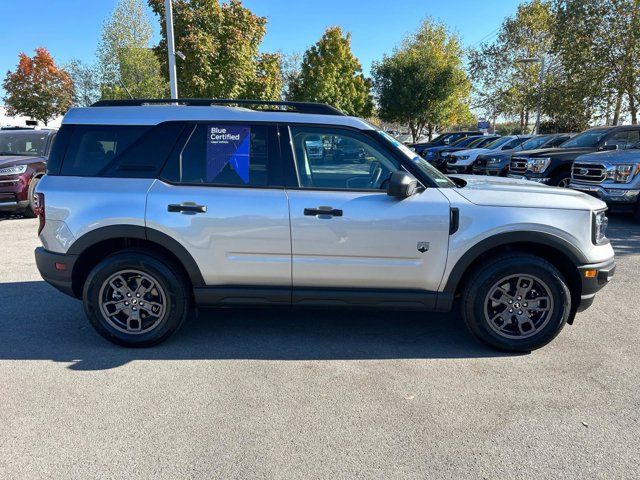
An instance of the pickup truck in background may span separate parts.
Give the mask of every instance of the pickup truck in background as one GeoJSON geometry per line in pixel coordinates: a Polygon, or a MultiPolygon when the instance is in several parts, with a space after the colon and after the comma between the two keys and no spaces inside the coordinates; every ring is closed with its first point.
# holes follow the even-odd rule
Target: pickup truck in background
{"type": "Polygon", "coordinates": [[[579,156],[573,164],[570,187],[596,197],[606,202],[611,209],[622,209],[632,212],[636,220],[640,222],[640,142],[632,148],[624,150],[603,151],[579,156]]]}

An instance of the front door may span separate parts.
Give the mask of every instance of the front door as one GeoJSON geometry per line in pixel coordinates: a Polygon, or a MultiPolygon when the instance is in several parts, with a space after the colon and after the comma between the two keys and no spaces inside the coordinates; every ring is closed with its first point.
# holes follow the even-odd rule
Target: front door
{"type": "Polygon", "coordinates": [[[437,291],[446,265],[449,231],[449,202],[437,188],[426,188],[422,192],[403,200],[386,195],[388,177],[403,167],[372,138],[357,131],[330,127],[291,126],[290,134],[299,187],[287,190],[290,209],[292,244],[292,271],[294,294],[296,288],[341,289],[381,289],[437,291]]]}

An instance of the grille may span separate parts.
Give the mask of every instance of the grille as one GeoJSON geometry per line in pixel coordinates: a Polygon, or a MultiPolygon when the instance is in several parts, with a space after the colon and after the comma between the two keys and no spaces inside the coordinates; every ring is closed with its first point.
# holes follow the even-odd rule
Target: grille
{"type": "Polygon", "coordinates": [[[572,179],[575,180],[584,182],[599,183],[606,179],[607,170],[605,166],[601,164],[573,163],[572,172],[572,179]]]}
{"type": "Polygon", "coordinates": [[[527,169],[527,163],[528,159],[523,157],[513,157],[510,163],[510,167],[509,168],[510,172],[521,173],[525,173],[527,169]]]}

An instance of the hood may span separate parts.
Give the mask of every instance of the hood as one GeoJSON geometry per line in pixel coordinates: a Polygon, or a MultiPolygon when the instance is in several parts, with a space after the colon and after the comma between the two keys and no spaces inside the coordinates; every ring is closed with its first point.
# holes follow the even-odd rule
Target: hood
{"type": "Polygon", "coordinates": [[[633,163],[640,162],[640,149],[634,148],[635,149],[624,150],[600,151],[582,155],[575,160],[590,162],[625,163],[633,163]]]}
{"type": "Polygon", "coordinates": [[[550,157],[571,156],[575,157],[582,154],[587,153],[593,152],[596,148],[586,147],[580,148],[546,148],[533,150],[519,151],[514,156],[533,157],[550,157]]]}
{"type": "Polygon", "coordinates": [[[456,189],[456,192],[474,204],[486,206],[495,206],[563,209],[570,210],[594,210],[606,208],[606,204],[598,199],[571,189],[551,187],[534,182],[502,177],[462,175],[450,175],[466,181],[466,186],[456,189]]]}
{"type": "Polygon", "coordinates": [[[44,158],[36,156],[17,156],[0,156],[0,168],[7,167],[15,165],[20,165],[40,162],[44,162],[44,158]]]}

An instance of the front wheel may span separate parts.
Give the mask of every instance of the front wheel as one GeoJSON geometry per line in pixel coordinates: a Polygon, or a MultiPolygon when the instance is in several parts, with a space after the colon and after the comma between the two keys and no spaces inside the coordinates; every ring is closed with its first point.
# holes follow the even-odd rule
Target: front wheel
{"type": "Polygon", "coordinates": [[[33,178],[30,183],[28,189],[28,199],[29,203],[27,207],[22,212],[23,216],[27,218],[34,218],[38,215],[35,214],[35,190],[40,179],[39,177],[37,178],[33,178]]]}
{"type": "Polygon", "coordinates": [[[567,172],[563,173],[561,173],[555,176],[550,180],[550,184],[551,186],[555,186],[561,188],[568,188],[570,184],[571,180],[571,174],[567,172]]]}
{"type": "Polygon", "coordinates": [[[116,344],[132,347],[145,347],[157,344],[166,339],[182,325],[188,313],[190,296],[184,279],[177,273],[178,269],[167,261],[163,261],[142,251],[130,250],[120,252],[108,257],[100,263],[90,272],[83,290],[83,301],[85,312],[90,322],[99,334],[116,344]]]}
{"type": "Polygon", "coordinates": [[[552,265],[540,257],[524,254],[515,254],[494,259],[474,272],[463,295],[462,311],[466,324],[474,335],[485,343],[495,348],[506,351],[527,352],[544,346],[557,336],[569,318],[571,308],[571,295],[565,280],[560,272],[552,265]]]}

